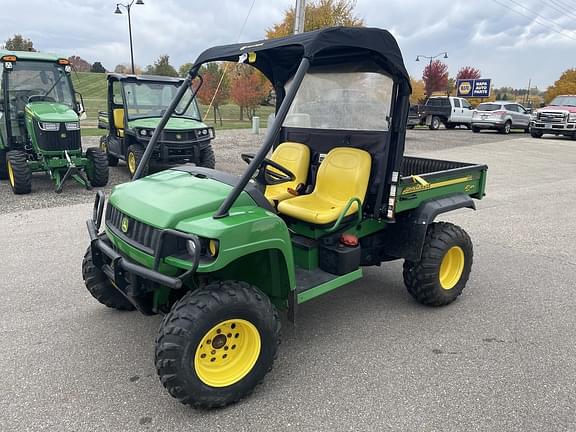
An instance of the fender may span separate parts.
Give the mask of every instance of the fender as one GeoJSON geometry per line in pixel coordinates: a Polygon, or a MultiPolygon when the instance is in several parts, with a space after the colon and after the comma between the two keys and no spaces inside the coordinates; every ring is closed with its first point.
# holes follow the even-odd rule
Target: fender
{"type": "Polygon", "coordinates": [[[475,203],[471,197],[462,193],[423,202],[419,207],[405,214],[398,214],[396,223],[391,225],[384,231],[383,254],[397,258],[403,258],[409,261],[417,261],[420,259],[428,227],[435,219],[440,214],[452,211],[461,208],[469,208],[476,210],[475,203]]]}

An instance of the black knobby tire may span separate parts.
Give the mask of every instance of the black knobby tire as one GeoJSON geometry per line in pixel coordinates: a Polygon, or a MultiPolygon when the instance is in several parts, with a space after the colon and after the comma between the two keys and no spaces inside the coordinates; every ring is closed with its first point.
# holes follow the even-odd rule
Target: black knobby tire
{"type": "Polygon", "coordinates": [[[530,133],[531,137],[534,138],[541,138],[543,135],[543,133],[534,131],[531,130],[530,133]]]}
{"type": "Polygon", "coordinates": [[[418,262],[405,261],[403,271],[404,282],[408,291],[419,303],[430,306],[443,306],[453,302],[462,292],[469,278],[473,260],[473,248],[471,240],[467,233],[461,228],[450,223],[440,222],[429,225],[421,257],[418,262]],[[457,282],[452,288],[448,289],[443,288],[440,281],[440,267],[447,252],[457,246],[463,251],[464,259],[463,269],[457,282]]]}
{"type": "Polygon", "coordinates": [[[510,121],[506,121],[504,126],[498,130],[502,134],[510,134],[511,129],[512,125],[510,121]]]}
{"type": "Polygon", "coordinates": [[[474,133],[478,133],[480,132],[480,128],[472,126],[472,132],[474,133]]]}
{"type": "Polygon", "coordinates": [[[7,180],[8,178],[8,174],[7,161],[6,156],[7,158],[7,153],[5,149],[0,149],[0,180],[7,180]]]}
{"type": "Polygon", "coordinates": [[[440,126],[441,122],[440,118],[436,116],[433,116],[430,123],[429,128],[431,130],[438,130],[440,126]]]}
{"type": "Polygon", "coordinates": [[[18,150],[11,150],[6,155],[8,173],[12,172],[12,176],[9,180],[10,186],[15,194],[27,194],[31,192],[32,186],[32,173],[27,161],[27,156],[26,152],[18,150]]]}
{"type": "MultiPolygon", "coordinates": [[[[144,147],[138,144],[133,144],[128,147],[126,155],[126,161],[128,168],[129,173],[131,178],[134,176],[135,172],[141,161],[143,157],[145,151],[144,147]],[[131,168],[131,162],[130,164],[131,155],[133,155],[135,162],[135,168],[133,171],[131,168]]],[[[149,166],[147,163],[142,172],[142,176],[146,176],[149,171],[149,166]]]]}
{"type": "Polygon", "coordinates": [[[102,136],[100,139],[100,149],[107,155],[108,165],[114,167],[118,166],[119,159],[109,153],[109,149],[108,138],[107,136],[102,136]]]}
{"type": "Polygon", "coordinates": [[[104,273],[94,266],[90,247],[89,246],[83,258],[82,267],[82,276],[86,287],[92,296],[102,304],[110,308],[129,311],[134,310],[134,306],[119,292],[114,287],[104,273]]]}
{"type": "Polygon", "coordinates": [[[100,148],[94,147],[86,149],[86,156],[92,168],[87,170],[88,179],[93,187],[102,187],[107,185],[109,178],[108,160],[106,155],[100,148]]]}
{"type": "MultiPolygon", "coordinates": [[[[160,380],[169,393],[182,403],[198,408],[212,408],[221,407],[233,403],[250,394],[272,368],[280,341],[280,321],[276,310],[267,296],[255,287],[243,282],[229,281],[211,283],[199,290],[188,293],[173,306],[171,310],[163,319],[156,342],[155,363],[160,380]],[[197,352],[204,337],[214,328],[228,320],[244,320],[250,322],[257,329],[260,339],[260,349],[257,359],[244,377],[224,387],[209,385],[201,379],[196,369],[197,352]]],[[[226,352],[230,342],[226,338],[225,346],[220,348],[215,357],[226,352]]]]}
{"type": "Polygon", "coordinates": [[[200,150],[200,157],[199,166],[214,169],[215,167],[215,155],[211,144],[200,150]]]}

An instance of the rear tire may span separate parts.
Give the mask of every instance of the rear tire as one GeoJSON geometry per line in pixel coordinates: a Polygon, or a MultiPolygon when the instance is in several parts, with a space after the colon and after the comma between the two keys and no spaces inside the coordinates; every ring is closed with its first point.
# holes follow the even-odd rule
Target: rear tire
{"type": "Polygon", "coordinates": [[[6,153],[6,158],[8,178],[9,182],[14,194],[27,194],[31,192],[32,184],[32,173],[27,162],[27,154],[23,151],[17,150],[13,150],[6,153]]]}
{"type": "Polygon", "coordinates": [[[510,121],[506,121],[504,125],[499,131],[501,134],[505,134],[505,135],[509,134],[511,130],[511,126],[512,126],[510,121]]]}
{"type": "MultiPolygon", "coordinates": [[[[131,179],[134,175],[141,161],[144,154],[144,149],[141,145],[137,144],[133,144],[128,147],[126,155],[126,162],[131,179]]],[[[149,170],[149,166],[147,164],[142,172],[142,176],[146,176],[149,170]]]]}
{"type": "Polygon", "coordinates": [[[107,185],[109,178],[108,158],[105,153],[99,148],[95,147],[91,147],[86,150],[86,157],[92,166],[92,169],[87,170],[88,178],[93,187],[102,187],[107,185]]]}
{"type": "Polygon", "coordinates": [[[439,117],[435,116],[433,116],[430,123],[429,128],[431,130],[438,130],[440,127],[441,121],[439,117]]]}
{"type": "Polygon", "coordinates": [[[86,287],[92,296],[102,304],[113,309],[130,311],[135,309],[133,305],[120,293],[116,289],[108,279],[104,273],[94,266],[90,247],[89,246],[83,258],[82,267],[82,276],[86,287]]]}
{"type": "Polygon", "coordinates": [[[531,137],[534,138],[541,138],[543,135],[543,133],[534,131],[531,130],[530,133],[531,137]]]}
{"type": "Polygon", "coordinates": [[[416,262],[405,261],[403,274],[405,286],[412,297],[420,303],[429,306],[443,306],[453,302],[462,292],[468,280],[473,260],[473,248],[471,240],[467,233],[461,228],[450,223],[440,222],[429,225],[420,260],[416,262]]]}
{"type": "Polygon", "coordinates": [[[206,146],[208,147],[203,148],[200,152],[200,157],[199,166],[214,169],[215,167],[215,155],[213,149],[211,145],[206,146]]]}
{"type": "Polygon", "coordinates": [[[480,132],[480,128],[472,126],[472,132],[474,133],[478,133],[480,132]]]}
{"type": "Polygon", "coordinates": [[[255,287],[244,282],[232,281],[213,282],[196,291],[189,292],[176,303],[162,321],[156,341],[155,364],[161,382],[171,395],[182,403],[198,408],[217,408],[233,403],[250,394],[272,368],[280,341],[280,322],[278,314],[267,296],[255,287]]]}
{"type": "Polygon", "coordinates": [[[8,177],[7,159],[7,153],[5,149],[1,149],[0,152],[0,180],[6,180],[10,177],[8,177]]]}
{"type": "Polygon", "coordinates": [[[107,155],[108,165],[113,167],[117,167],[119,159],[109,153],[108,142],[108,137],[103,135],[100,139],[100,149],[107,155]]]}

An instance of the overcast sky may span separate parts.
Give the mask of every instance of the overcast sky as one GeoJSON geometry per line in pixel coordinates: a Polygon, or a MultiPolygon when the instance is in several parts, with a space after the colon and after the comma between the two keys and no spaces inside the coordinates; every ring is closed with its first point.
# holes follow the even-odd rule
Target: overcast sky
{"type": "MultiPolygon", "coordinates": [[[[416,54],[433,55],[447,50],[450,74],[454,75],[461,66],[472,65],[481,69],[483,77],[493,78],[495,87],[507,86],[525,87],[531,77],[533,85],[543,89],[554,82],[565,69],[576,66],[576,0],[362,0],[357,0],[356,14],[365,19],[366,25],[389,29],[398,40],[408,71],[415,77],[421,76],[425,62],[415,62],[416,54]]],[[[116,64],[129,62],[127,15],[114,15],[116,3],[112,0],[0,0],[0,40],[5,40],[16,32],[32,39],[39,50],[60,53],[66,56],[76,54],[91,62],[101,61],[107,69],[113,69],[116,64]]],[[[174,66],[193,60],[204,49],[210,46],[235,42],[252,0],[145,0],[145,5],[132,7],[132,21],[136,64],[143,66],[150,64],[161,54],[168,53],[174,66]]],[[[263,38],[267,27],[281,20],[283,11],[293,4],[294,0],[257,0],[240,40],[247,41],[263,38]]]]}

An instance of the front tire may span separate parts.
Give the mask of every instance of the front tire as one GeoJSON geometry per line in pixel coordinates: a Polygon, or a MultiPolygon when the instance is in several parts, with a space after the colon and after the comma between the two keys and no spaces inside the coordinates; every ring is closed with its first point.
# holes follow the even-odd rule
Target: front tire
{"type": "Polygon", "coordinates": [[[212,283],[199,290],[188,293],[176,303],[162,321],[156,342],[155,363],[160,380],[169,393],[182,403],[198,408],[211,408],[220,407],[233,403],[250,394],[272,368],[280,341],[280,322],[276,311],[268,297],[255,287],[243,282],[226,281],[212,283]]]}
{"type": "Polygon", "coordinates": [[[531,130],[530,133],[531,137],[534,138],[541,138],[543,135],[543,133],[531,130]]]}
{"type": "Polygon", "coordinates": [[[32,173],[27,161],[27,155],[24,151],[16,150],[11,150],[6,155],[7,173],[9,182],[14,194],[27,194],[31,192],[32,186],[32,173]]]}
{"type": "Polygon", "coordinates": [[[120,293],[114,287],[104,273],[94,266],[90,247],[89,246],[83,258],[82,267],[82,276],[86,287],[92,296],[102,304],[110,308],[129,311],[134,310],[134,306],[120,293]]]}
{"type": "Polygon", "coordinates": [[[208,145],[208,146],[200,150],[200,157],[199,166],[214,169],[215,167],[215,155],[213,149],[211,145],[208,145]]]}
{"type": "Polygon", "coordinates": [[[102,136],[100,139],[100,149],[107,155],[108,165],[114,167],[118,166],[118,158],[114,156],[109,153],[108,138],[107,136],[102,136]]]}
{"type": "Polygon", "coordinates": [[[104,152],[99,148],[95,147],[91,147],[86,150],[86,157],[89,161],[90,167],[87,171],[89,182],[94,187],[102,187],[107,185],[109,178],[108,158],[104,152]]]}
{"type": "Polygon", "coordinates": [[[419,303],[430,306],[442,306],[452,303],[462,292],[469,278],[473,260],[473,248],[471,240],[467,233],[461,228],[450,223],[440,222],[429,226],[420,260],[416,262],[405,261],[403,275],[405,284],[408,291],[419,303]]]}
{"type": "MultiPolygon", "coordinates": [[[[133,144],[128,147],[126,155],[126,161],[129,173],[131,178],[133,177],[141,161],[144,154],[144,149],[141,145],[137,144],[133,144]]],[[[149,167],[147,164],[142,172],[142,176],[146,176],[148,173],[149,167]]]]}
{"type": "Polygon", "coordinates": [[[439,117],[435,116],[433,116],[430,123],[429,128],[431,130],[438,130],[440,127],[441,121],[439,117]]]}

